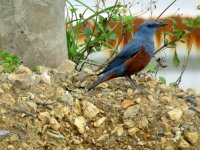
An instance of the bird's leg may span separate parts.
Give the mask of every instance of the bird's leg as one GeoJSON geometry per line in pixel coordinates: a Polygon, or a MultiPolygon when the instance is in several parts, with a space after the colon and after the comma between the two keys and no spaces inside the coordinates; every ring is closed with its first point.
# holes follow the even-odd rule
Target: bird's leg
{"type": "Polygon", "coordinates": [[[127,76],[129,75],[125,76],[126,78],[131,84],[134,89],[136,89],[142,93],[146,93],[146,91],[144,90],[134,82],[131,78],[131,76],[127,76]]]}

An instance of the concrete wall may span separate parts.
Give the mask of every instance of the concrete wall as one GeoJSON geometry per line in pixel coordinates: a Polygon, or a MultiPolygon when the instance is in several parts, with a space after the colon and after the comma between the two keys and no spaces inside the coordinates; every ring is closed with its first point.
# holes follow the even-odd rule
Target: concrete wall
{"type": "Polygon", "coordinates": [[[0,0],[0,49],[5,50],[18,55],[26,66],[33,67],[39,65],[43,65],[53,67],[55,67],[62,63],[67,56],[66,46],[65,23],[64,8],[65,4],[65,0],[4,0],[0,0]]]}

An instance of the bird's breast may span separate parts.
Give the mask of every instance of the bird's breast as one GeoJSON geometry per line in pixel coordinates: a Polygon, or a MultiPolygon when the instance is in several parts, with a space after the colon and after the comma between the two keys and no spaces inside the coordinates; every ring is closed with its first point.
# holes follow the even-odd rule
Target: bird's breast
{"type": "Polygon", "coordinates": [[[129,75],[131,75],[139,72],[147,66],[151,59],[151,57],[147,52],[143,46],[140,51],[135,55],[129,59],[125,61],[126,67],[125,73],[129,75]]]}

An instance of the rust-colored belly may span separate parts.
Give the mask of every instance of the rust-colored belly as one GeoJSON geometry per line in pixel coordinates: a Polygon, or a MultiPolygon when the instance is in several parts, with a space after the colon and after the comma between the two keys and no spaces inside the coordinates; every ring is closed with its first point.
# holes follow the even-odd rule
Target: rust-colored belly
{"type": "Polygon", "coordinates": [[[126,61],[125,62],[126,66],[127,64],[126,74],[131,75],[139,72],[147,66],[151,59],[151,57],[145,50],[143,46],[142,48],[137,54],[126,61]]]}

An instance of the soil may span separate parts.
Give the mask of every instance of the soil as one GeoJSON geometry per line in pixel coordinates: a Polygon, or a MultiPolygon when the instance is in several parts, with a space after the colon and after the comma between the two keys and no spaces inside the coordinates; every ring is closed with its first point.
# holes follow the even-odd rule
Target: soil
{"type": "Polygon", "coordinates": [[[132,88],[125,78],[117,78],[101,84],[89,92],[85,88],[98,78],[89,68],[79,72],[73,69],[66,71],[60,71],[53,69],[41,67],[37,73],[31,71],[25,67],[21,66],[18,70],[11,74],[0,74],[0,145],[1,149],[26,150],[54,149],[57,150],[102,150],[106,149],[113,150],[174,150],[178,149],[199,150],[200,136],[200,115],[199,111],[200,101],[200,95],[190,88],[186,91],[181,89],[162,84],[155,78],[149,77],[145,75],[139,75],[132,78],[147,92],[144,94],[132,88]]]}

